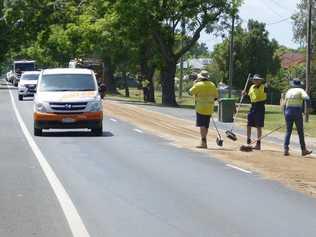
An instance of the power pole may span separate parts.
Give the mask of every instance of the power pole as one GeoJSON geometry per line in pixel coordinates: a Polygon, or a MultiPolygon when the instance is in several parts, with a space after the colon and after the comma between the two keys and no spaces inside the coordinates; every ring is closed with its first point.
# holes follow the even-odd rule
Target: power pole
{"type": "Polygon", "coordinates": [[[233,14],[232,17],[232,21],[230,37],[230,42],[229,59],[229,98],[231,98],[232,90],[232,82],[234,74],[234,65],[233,60],[234,62],[234,39],[235,21],[235,14],[233,14]]]}
{"type": "MultiPolygon", "coordinates": [[[[312,23],[312,0],[308,0],[308,11],[307,30],[307,39],[306,66],[306,88],[305,88],[307,93],[310,95],[310,91],[311,85],[310,87],[311,65],[311,51],[312,47],[311,43],[312,39],[312,27],[311,29],[312,23]]],[[[305,103],[305,122],[308,122],[309,120],[309,112],[308,105],[309,104],[305,103]]]]}
{"type": "MultiPolygon", "coordinates": [[[[184,58],[184,54],[180,59],[180,73],[179,90],[179,98],[182,98],[183,84],[183,77],[184,75],[183,70],[184,58]]],[[[184,45],[185,29],[185,23],[184,18],[181,23],[182,33],[181,44],[182,49],[184,45]]]]}

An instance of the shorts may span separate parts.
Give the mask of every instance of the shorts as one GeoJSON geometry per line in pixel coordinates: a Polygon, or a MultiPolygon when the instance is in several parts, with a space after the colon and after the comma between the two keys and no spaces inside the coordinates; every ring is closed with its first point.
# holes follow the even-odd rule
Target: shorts
{"type": "Polygon", "coordinates": [[[254,108],[252,107],[249,112],[248,114],[247,121],[248,119],[247,126],[252,127],[264,127],[265,112],[265,108],[264,107],[260,108],[254,108]]]}
{"type": "Polygon", "coordinates": [[[211,115],[204,115],[197,113],[196,114],[196,126],[199,127],[209,128],[211,115]]]}

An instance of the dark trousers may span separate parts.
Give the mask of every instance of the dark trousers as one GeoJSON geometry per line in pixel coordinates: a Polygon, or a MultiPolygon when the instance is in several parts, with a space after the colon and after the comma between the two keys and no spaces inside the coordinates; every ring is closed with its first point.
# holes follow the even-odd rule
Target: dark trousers
{"type": "Polygon", "coordinates": [[[296,112],[297,111],[294,112],[287,109],[285,111],[286,128],[286,132],[284,145],[284,149],[288,149],[289,147],[291,134],[292,134],[293,125],[295,122],[295,124],[298,134],[301,147],[302,150],[305,150],[306,148],[304,136],[303,119],[302,113],[298,111],[296,112]]]}

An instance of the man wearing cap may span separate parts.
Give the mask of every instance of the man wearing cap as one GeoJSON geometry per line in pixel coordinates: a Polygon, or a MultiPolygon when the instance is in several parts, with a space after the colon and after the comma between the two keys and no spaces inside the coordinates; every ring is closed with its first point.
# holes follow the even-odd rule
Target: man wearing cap
{"type": "Polygon", "coordinates": [[[193,86],[190,90],[190,94],[195,97],[196,119],[196,126],[200,128],[201,140],[201,144],[197,148],[207,149],[207,137],[210,121],[214,108],[214,102],[218,96],[218,92],[215,84],[208,80],[208,72],[204,69],[198,76],[193,86]]]}
{"type": "Polygon", "coordinates": [[[252,83],[253,83],[250,88],[248,94],[244,90],[243,93],[244,95],[248,95],[250,99],[251,104],[251,108],[248,114],[247,119],[247,144],[251,144],[251,128],[256,126],[257,130],[257,142],[254,148],[254,149],[259,150],[261,149],[261,141],[260,139],[262,135],[262,128],[264,127],[265,111],[265,103],[267,98],[266,89],[265,85],[263,84],[264,80],[263,79],[260,75],[256,74],[255,74],[252,79],[252,83]]]}
{"type": "Polygon", "coordinates": [[[284,144],[284,155],[289,157],[289,147],[291,134],[294,122],[295,124],[299,138],[300,144],[301,146],[302,156],[310,155],[312,151],[307,150],[304,137],[303,112],[303,104],[304,100],[306,101],[310,99],[305,90],[301,88],[302,86],[300,79],[294,79],[291,84],[292,88],[287,91],[284,99],[282,102],[284,109],[284,113],[286,124],[286,132],[284,144]]]}

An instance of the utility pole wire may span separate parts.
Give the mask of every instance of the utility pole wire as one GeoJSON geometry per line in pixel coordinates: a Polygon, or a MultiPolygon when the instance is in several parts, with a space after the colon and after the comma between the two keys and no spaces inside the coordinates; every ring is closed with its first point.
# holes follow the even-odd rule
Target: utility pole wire
{"type": "Polygon", "coordinates": [[[289,20],[291,19],[291,17],[287,17],[287,18],[282,19],[278,21],[269,23],[266,23],[267,26],[272,25],[278,24],[289,20]]]}

